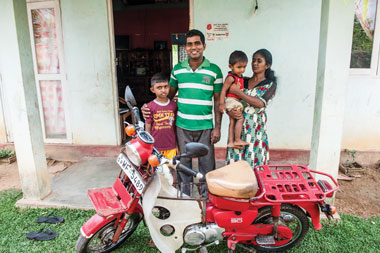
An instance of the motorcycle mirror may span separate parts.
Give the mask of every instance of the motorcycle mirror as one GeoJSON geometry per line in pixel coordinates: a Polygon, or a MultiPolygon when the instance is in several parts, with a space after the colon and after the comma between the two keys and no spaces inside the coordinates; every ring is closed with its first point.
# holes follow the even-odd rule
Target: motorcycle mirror
{"type": "Polygon", "coordinates": [[[125,89],[125,98],[124,96],[125,101],[129,102],[131,106],[136,106],[137,103],[136,102],[135,98],[129,85],[127,85],[125,89]]]}
{"type": "Polygon", "coordinates": [[[185,145],[185,153],[180,155],[181,158],[193,158],[205,156],[209,152],[209,148],[204,144],[200,143],[190,142],[185,145]]]}

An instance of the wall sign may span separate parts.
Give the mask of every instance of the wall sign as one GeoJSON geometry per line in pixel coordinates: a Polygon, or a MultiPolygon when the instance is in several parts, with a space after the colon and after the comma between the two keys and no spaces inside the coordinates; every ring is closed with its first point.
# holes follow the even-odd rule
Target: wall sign
{"type": "Polygon", "coordinates": [[[206,35],[207,41],[217,41],[224,40],[228,39],[229,35],[229,27],[227,23],[217,23],[215,24],[207,24],[206,29],[206,35]]]}

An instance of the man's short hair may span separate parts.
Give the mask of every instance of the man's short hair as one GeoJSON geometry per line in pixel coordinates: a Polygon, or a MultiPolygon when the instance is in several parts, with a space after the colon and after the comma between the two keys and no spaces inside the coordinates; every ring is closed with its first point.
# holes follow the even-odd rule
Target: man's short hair
{"type": "Polygon", "coordinates": [[[204,34],[200,31],[196,29],[193,29],[187,32],[185,38],[187,43],[187,38],[197,36],[199,36],[202,43],[203,44],[205,44],[205,38],[204,34]]]}
{"type": "Polygon", "coordinates": [[[151,87],[153,87],[156,83],[160,83],[164,82],[168,83],[168,77],[165,73],[159,72],[161,73],[156,73],[152,76],[151,81],[151,87]]]}
{"type": "Polygon", "coordinates": [[[237,50],[232,53],[231,54],[229,60],[229,64],[232,65],[232,66],[238,62],[248,62],[248,58],[246,54],[243,52],[237,50]]]}

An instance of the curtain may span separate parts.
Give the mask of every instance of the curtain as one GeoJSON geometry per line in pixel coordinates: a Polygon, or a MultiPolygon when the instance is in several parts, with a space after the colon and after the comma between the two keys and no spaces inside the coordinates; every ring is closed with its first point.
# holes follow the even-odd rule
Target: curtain
{"type": "Polygon", "coordinates": [[[45,8],[43,9],[32,9],[32,21],[34,38],[36,55],[37,71],[40,81],[39,83],[45,128],[46,138],[66,138],[65,116],[62,93],[62,85],[60,80],[41,80],[45,76],[51,74],[60,74],[59,51],[56,30],[55,12],[53,8],[45,8]]]}
{"type": "Polygon", "coordinates": [[[376,16],[377,0],[355,0],[355,13],[363,29],[367,35],[371,40],[373,40],[375,25],[376,16]]]}

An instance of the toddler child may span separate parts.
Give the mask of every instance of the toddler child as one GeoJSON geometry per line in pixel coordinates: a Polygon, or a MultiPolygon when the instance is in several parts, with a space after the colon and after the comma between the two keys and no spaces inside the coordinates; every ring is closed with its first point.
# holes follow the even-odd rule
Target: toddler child
{"type": "MultiPolygon", "coordinates": [[[[238,85],[242,91],[244,88],[244,82],[242,74],[244,73],[248,62],[248,59],[245,53],[241,51],[235,51],[230,55],[229,62],[229,67],[231,70],[228,74],[224,82],[221,93],[219,110],[223,113],[227,110],[228,112],[235,108],[243,111],[243,106],[241,102],[239,97],[235,95],[227,92],[232,85],[238,85]]],[[[230,121],[229,128],[229,134],[227,147],[232,148],[241,148],[245,145],[249,145],[249,143],[241,140],[241,135],[244,119],[244,117],[237,119],[229,116],[230,121]]]]}

